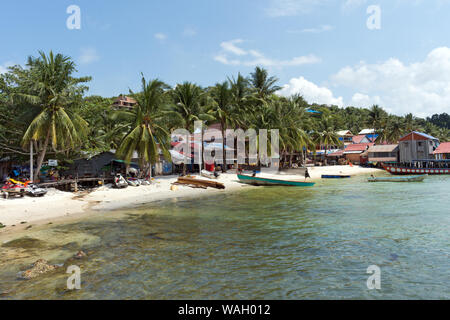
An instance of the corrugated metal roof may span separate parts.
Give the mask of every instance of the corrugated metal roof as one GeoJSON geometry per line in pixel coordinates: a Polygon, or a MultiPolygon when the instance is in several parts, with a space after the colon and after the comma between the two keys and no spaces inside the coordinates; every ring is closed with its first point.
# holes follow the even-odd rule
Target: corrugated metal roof
{"type": "Polygon", "coordinates": [[[410,139],[405,139],[412,134],[418,135],[426,139],[433,140],[439,140],[439,139],[427,134],[415,131],[412,132],[407,134],[401,138],[400,137],[400,141],[403,141],[408,140],[410,139]]]}
{"type": "Polygon", "coordinates": [[[398,149],[398,144],[394,144],[396,145],[374,145],[370,147],[368,151],[369,153],[382,152],[393,152],[397,147],[398,149]]]}
{"type": "Polygon", "coordinates": [[[367,148],[372,146],[374,144],[372,143],[363,143],[361,144],[352,144],[347,146],[344,151],[344,154],[351,153],[358,151],[358,152],[362,152],[366,150],[367,150],[367,148]]]}
{"type": "Polygon", "coordinates": [[[360,135],[373,134],[375,133],[375,129],[364,129],[360,131],[359,134],[360,135]]]}

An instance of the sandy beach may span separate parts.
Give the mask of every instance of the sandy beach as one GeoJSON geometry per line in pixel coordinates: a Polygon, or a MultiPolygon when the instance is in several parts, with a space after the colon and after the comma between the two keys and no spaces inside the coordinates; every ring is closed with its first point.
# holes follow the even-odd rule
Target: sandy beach
{"type": "MultiPolygon", "coordinates": [[[[31,223],[38,224],[67,217],[71,217],[85,213],[94,214],[98,212],[133,207],[156,201],[162,201],[167,199],[200,197],[225,192],[235,192],[245,188],[255,188],[238,182],[235,172],[221,175],[217,181],[225,184],[226,190],[208,189],[196,189],[185,186],[176,186],[175,190],[171,190],[172,183],[177,180],[177,176],[170,176],[158,177],[154,179],[152,185],[147,186],[131,187],[124,189],[114,189],[109,186],[103,186],[91,192],[84,191],[76,193],[64,192],[51,189],[45,197],[39,198],[23,197],[25,198],[0,199],[0,223],[6,226],[0,232],[10,231],[14,228],[26,226],[31,223]]],[[[319,180],[322,174],[337,174],[352,175],[367,174],[380,171],[379,169],[365,168],[354,166],[331,166],[329,167],[316,167],[308,168],[312,180],[319,180]]],[[[278,179],[291,180],[301,180],[305,178],[300,174],[288,174],[275,175],[278,179]]],[[[274,175],[263,173],[265,177],[274,177],[274,175]]],[[[203,177],[197,177],[203,179],[208,179],[203,177]]]]}

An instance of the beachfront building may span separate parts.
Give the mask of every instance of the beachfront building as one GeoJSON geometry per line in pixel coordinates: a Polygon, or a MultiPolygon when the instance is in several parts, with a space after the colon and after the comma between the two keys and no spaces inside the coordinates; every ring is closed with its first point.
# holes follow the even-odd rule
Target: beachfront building
{"type": "Polygon", "coordinates": [[[378,136],[379,135],[373,134],[365,134],[361,135],[357,135],[352,137],[352,142],[353,144],[370,143],[374,143],[378,136]]]}
{"type": "Polygon", "coordinates": [[[134,99],[124,95],[121,95],[117,98],[116,98],[112,106],[113,109],[118,110],[132,110],[133,108],[137,103],[138,102],[134,99]]]}
{"type": "Polygon", "coordinates": [[[373,147],[373,143],[361,143],[359,144],[353,144],[349,145],[344,149],[343,153],[345,156],[346,160],[354,164],[365,164],[368,160],[368,155],[367,151],[372,145],[373,147]]]}
{"type": "Polygon", "coordinates": [[[368,162],[374,164],[381,163],[398,162],[399,148],[398,144],[391,144],[387,145],[374,145],[368,148],[368,162]]]}
{"type": "Polygon", "coordinates": [[[437,160],[450,160],[450,142],[444,142],[443,144],[442,142],[434,152],[435,158],[437,160]]]}
{"type": "Polygon", "coordinates": [[[354,136],[350,130],[341,130],[343,131],[339,131],[336,133],[339,137],[339,140],[342,141],[343,145],[345,145],[345,146],[353,143],[353,139],[352,141],[353,136],[354,136]]]}
{"type": "Polygon", "coordinates": [[[435,159],[435,152],[439,145],[439,139],[436,138],[421,132],[414,131],[406,135],[399,140],[399,162],[404,163],[411,162],[415,160],[428,160],[435,159]]]}

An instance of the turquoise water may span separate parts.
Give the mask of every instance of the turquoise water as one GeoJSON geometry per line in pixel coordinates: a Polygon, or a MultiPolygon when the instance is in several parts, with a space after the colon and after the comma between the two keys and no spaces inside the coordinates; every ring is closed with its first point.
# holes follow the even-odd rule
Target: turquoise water
{"type": "Polygon", "coordinates": [[[20,239],[12,246],[7,244],[0,247],[0,289],[1,299],[218,299],[449,299],[450,254],[450,176],[428,177],[424,183],[370,183],[363,176],[342,180],[321,181],[313,188],[243,187],[241,192],[217,195],[206,198],[155,203],[136,209],[104,213],[82,220],[33,228],[21,235],[15,235],[13,239],[20,239]],[[81,291],[66,290],[67,275],[64,268],[36,279],[27,281],[17,280],[17,273],[39,258],[46,258],[52,263],[61,263],[82,248],[88,255],[87,259],[73,262],[81,267],[81,291]],[[381,268],[381,290],[368,290],[366,282],[369,275],[366,271],[371,264],[381,268]]]}

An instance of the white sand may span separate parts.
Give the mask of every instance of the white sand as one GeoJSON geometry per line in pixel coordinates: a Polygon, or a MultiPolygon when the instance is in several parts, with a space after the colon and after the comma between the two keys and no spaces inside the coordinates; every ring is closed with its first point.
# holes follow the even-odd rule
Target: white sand
{"type": "MultiPolygon", "coordinates": [[[[243,188],[251,188],[253,187],[239,183],[235,173],[222,174],[219,179],[214,181],[224,183],[226,190],[211,189],[195,189],[185,186],[176,186],[177,190],[171,191],[171,184],[177,180],[177,176],[157,177],[150,186],[130,187],[123,189],[115,189],[105,186],[90,193],[83,192],[73,193],[50,190],[46,197],[38,198],[26,197],[22,198],[0,199],[0,223],[9,227],[0,230],[10,229],[12,225],[19,225],[23,222],[31,223],[37,223],[79,214],[87,212],[94,214],[100,210],[110,210],[136,206],[150,202],[178,198],[199,197],[207,195],[232,191],[237,191],[243,188]]],[[[340,174],[349,175],[366,174],[380,170],[367,168],[344,166],[333,166],[329,167],[314,167],[308,168],[312,180],[320,179],[322,174],[330,174],[335,175],[340,174]]],[[[276,175],[278,179],[303,181],[303,175],[276,175]]],[[[263,172],[263,176],[275,176],[263,172]]],[[[197,177],[203,179],[208,179],[203,177],[197,177]]]]}

